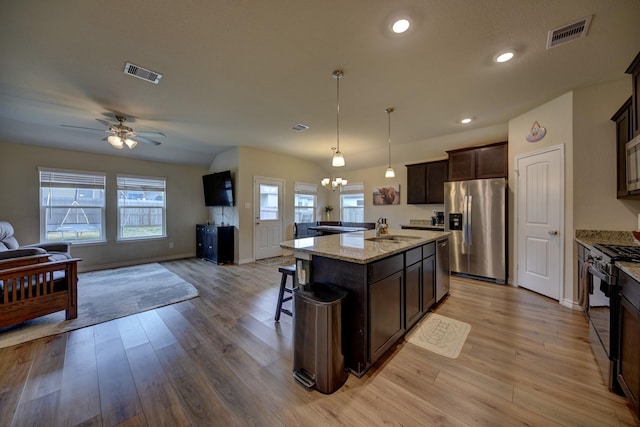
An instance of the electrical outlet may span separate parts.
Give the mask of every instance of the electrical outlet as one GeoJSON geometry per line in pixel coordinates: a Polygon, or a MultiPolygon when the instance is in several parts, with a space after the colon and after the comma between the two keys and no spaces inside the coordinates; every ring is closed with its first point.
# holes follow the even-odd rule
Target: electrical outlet
{"type": "Polygon", "coordinates": [[[174,243],[175,242],[171,241],[169,243],[169,248],[174,248],[174,243]]]}

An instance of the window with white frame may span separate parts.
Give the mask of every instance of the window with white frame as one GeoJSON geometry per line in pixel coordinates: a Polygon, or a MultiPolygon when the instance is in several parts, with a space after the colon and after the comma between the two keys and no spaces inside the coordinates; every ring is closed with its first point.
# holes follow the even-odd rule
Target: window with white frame
{"type": "Polygon", "coordinates": [[[118,240],[127,240],[166,237],[166,178],[117,175],[118,223],[118,240]]]}
{"type": "Polygon", "coordinates": [[[364,222],[364,183],[350,183],[341,189],[340,199],[341,217],[341,221],[346,222],[364,222]]]}
{"type": "Polygon", "coordinates": [[[106,177],[104,173],[60,170],[44,168],[38,168],[39,172],[40,194],[40,233],[41,241],[47,242],[66,241],[77,243],[105,242],[105,187],[106,177]]]}
{"type": "Polygon", "coordinates": [[[308,183],[296,182],[294,185],[294,223],[311,222],[315,222],[317,199],[317,185],[308,183]]]}

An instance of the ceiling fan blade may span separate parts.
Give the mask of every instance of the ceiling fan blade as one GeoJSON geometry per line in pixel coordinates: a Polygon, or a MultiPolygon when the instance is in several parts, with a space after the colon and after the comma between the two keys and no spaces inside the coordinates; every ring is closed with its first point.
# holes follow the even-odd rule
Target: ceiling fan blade
{"type": "Polygon", "coordinates": [[[143,137],[142,137],[138,134],[134,137],[132,137],[130,138],[136,141],[154,145],[156,146],[161,145],[161,143],[157,141],[143,137]]]}
{"type": "Polygon", "coordinates": [[[101,119],[95,119],[107,127],[107,129],[111,128],[112,124],[109,122],[105,120],[101,119]]]}
{"type": "Polygon", "coordinates": [[[67,125],[61,125],[59,126],[65,127],[78,129],[94,131],[103,132],[110,132],[109,129],[99,129],[83,127],[67,125]]]}
{"type": "Polygon", "coordinates": [[[159,137],[163,138],[167,136],[166,135],[160,132],[139,132],[135,131],[135,132],[137,136],[148,137],[159,137]]]}

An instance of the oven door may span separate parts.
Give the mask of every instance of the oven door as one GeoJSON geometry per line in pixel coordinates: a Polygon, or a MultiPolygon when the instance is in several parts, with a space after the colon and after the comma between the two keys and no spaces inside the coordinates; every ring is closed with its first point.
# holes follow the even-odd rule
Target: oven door
{"type": "Polygon", "coordinates": [[[616,284],[616,276],[600,271],[592,265],[589,270],[593,284],[593,289],[589,296],[589,306],[587,312],[590,328],[589,332],[590,340],[594,355],[599,365],[602,374],[609,388],[613,389],[615,382],[615,364],[617,349],[614,343],[612,327],[612,314],[611,310],[613,297],[615,302],[616,284]]]}

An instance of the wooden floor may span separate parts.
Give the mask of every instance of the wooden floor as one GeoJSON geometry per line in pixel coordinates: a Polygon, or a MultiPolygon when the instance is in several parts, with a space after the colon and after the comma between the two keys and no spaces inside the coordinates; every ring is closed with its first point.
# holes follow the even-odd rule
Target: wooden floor
{"type": "Polygon", "coordinates": [[[292,319],[284,314],[278,324],[273,321],[279,278],[277,267],[255,264],[220,266],[192,258],[162,264],[199,288],[200,296],[189,301],[67,333],[0,350],[0,426],[50,426],[192,426],[211,425],[310,426],[319,425],[376,426],[381,425],[428,426],[432,425],[543,426],[561,425],[582,426],[638,425],[624,399],[609,392],[604,385],[588,343],[587,325],[583,315],[527,290],[453,277],[450,296],[435,312],[473,325],[459,358],[451,360],[402,341],[362,378],[351,375],[344,386],[331,396],[304,389],[292,377],[292,319]]]}

